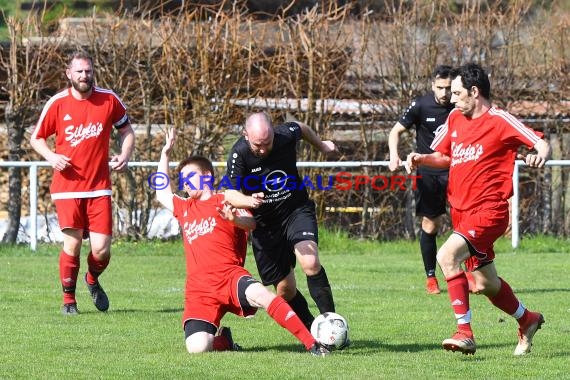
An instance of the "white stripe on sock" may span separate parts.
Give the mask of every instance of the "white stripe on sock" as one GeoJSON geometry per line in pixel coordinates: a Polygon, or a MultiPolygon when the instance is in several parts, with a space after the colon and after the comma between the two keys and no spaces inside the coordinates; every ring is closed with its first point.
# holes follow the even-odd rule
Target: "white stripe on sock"
{"type": "Polygon", "coordinates": [[[471,311],[470,308],[466,314],[455,314],[455,316],[457,324],[466,324],[471,322],[471,311]]]}
{"type": "Polygon", "coordinates": [[[519,305],[515,313],[512,314],[513,317],[518,320],[519,319],[522,317],[526,309],[522,302],[519,302],[519,305]]]}

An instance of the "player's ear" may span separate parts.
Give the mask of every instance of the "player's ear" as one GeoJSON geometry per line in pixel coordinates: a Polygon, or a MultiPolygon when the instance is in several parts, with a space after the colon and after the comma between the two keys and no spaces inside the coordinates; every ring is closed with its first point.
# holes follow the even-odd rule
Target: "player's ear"
{"type": "Polygon", "coordinates": [[[478,87],[474,86],[472,86],[471,89],[471,93],[473,97],[478,97],[480,93],[478,87]]]}

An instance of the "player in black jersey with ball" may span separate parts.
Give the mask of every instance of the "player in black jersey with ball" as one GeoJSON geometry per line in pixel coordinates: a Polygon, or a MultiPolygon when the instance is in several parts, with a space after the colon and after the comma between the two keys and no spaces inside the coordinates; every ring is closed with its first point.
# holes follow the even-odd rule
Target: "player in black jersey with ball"
{"type": "MultiPolygon", "coordinates": [[[[450,101],[451,97],[451,89],[450,66],[440,65],[435,68],[432,77],[432,91],[414,100],[391,130],[389,136],[389,146],[390,158],[389,169],[394,172],[402,163],[398,151],[398,147],[400,134],[408,130],[413,126],[416,128],[416,146],[417,152],[426,154],[433,153],[430,147],[439,126],[443,125],[454,106],[450,101]]],[[[448,170],[423,167],[417,169],[417,187],[415,191],[416,209],[416,216],[421,216],[420,248],[427,278],[426,283],[426,292],[439,295],[440,291],[436,276],[436,256],[437,252],[436,237],[441,224],[441,216],[446,213],[446,196],[448,177],[448,170]]]]}
{"type": "Polygon", "coordinates": [[[238,208],[251,208],[258,226],[252,233],[252,246],[259,274],[263,284],[275,286],[277,294],[286,300],[309,329],[314,318],[303,295],[298,291],[294,271],[297,260],[307,277],[308,289],[320,312],[334,312],[335,308],[330,284],[324,268],[320,262],[318,254],[318,230],[314,202],[310,199],[297,170],[297,142],[302,138],[324,154],[332,153],[337,149],[333,141],[322,141],[311,128],[300,122],[290,122],[273,127],[270,117],[265,113],[255,113],[247,118],[242,137],[235,143],[229,154],[227,164],[227,177],[231,183],[231,188],[225,191],[226,200],[238,208]],[[263,191],[263,197],[251,196],[263,191]]]}

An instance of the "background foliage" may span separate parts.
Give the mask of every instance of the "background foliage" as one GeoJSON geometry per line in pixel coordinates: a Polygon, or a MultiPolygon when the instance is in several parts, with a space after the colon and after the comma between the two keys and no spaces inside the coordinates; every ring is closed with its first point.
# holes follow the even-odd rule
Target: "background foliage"
{"type": "MultiPolygon", "coordinates": [[[[288,8],[285,3],[273,13],[251,13],[254,2],[213,1],[204,6],[186,2],[184,7],[173,7],[174,2],[122,2],[110,12],[102,6],[91,6],[89,17],[78,19],[65,16],[75,15],[69,7],[57,12],[49,6],[15,16],[5,13],[8,41],[2,45],[0,67],[0,92],[7,135],[4,160],[38,160],[26,140],[47,98],[66,85],[63,71],[66,54],[77,47],[85,47],[94,55],[97,84],[115,90],[127,105],[138,136],[134,161],[156,161],[163,140],[161,129],[174,125],[182,138],[173,157],[176,161],[191,153],[208,155],[215,161],[225,162],[228,148],[235,141],[246,114],[255,110],[269,111],[277,122],[292,118],[306,122],[323,137],[337,140],[342,153],[336,160],[387,160],[386,134],[413,98],[429,89],[429,75],[434,66],[441,63],[456,65],[471,61],[480,62],[490,73],[493,86],[493,101],[544,132],[554,147],[554,158],[568,157],[569,16],[565,2],[497,1],[438,1],[390,1],[369,3],[349,2],[343,6],[321,0],[312,8],[288,8]],[[338,102],[351,99],[352,109],[338,102]],[[286,104],[275,99],[290,99],[286,104]]],[[[356,236],[384,239],[416,236],[411,190],[378,192],[366,187],[358,191],[314,192],[322,222],[341,226],[356,236]]],[[[570,231],[568,171],[554,167],[543,172],[522,171],[522,232],[548,232],[565,235],[570,231]]],[[[154,206],[153,193],[144,183],[152,168],[134,168],[125,175],[114,176],[117,232],[136,238],[146,237],[154,206]]],[[[27,205],[26,172],[15,169],[2,172],[2,186],[7,183],[10,196],[0,199],[11,216],[27,205]]],[[[50,170],[41,170],[40,211],[46,215],[54,211],[48,195],[50,170]]],[[[317,153],[301,143],[300,160],[323,160],[317,153]]],[[[385,168],[344,169],[355,174],[388,174],[385,168]]],[[[403,156],[413,149],[412,135],[401,146],[403,156]]],[[[324,174],[322,170],[302,170],[308,175],[324,174]]],[[[19,217],[12,223],[12,232],[19,229],[19,217]]]]}

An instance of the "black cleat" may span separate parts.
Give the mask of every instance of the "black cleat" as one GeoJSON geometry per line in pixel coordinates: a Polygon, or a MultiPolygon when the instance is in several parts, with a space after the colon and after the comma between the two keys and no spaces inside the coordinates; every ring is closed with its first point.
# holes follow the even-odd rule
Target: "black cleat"
{"type": "Polygon", "coordinates": [[[323,357],[328,355],[332,352],[331,351],[327,346],[322,344],[318,342],[315,342],[309,351],[313,356],[319,356],[323,357]]]}
{"type": "Polygon", "coordinates": [[[75,303],[67,303],[63,305],[62,310],[62,314],[68,316],[74,316],[79,314],[79,312],[77,308],[77,304],[75,303]]]}
{"type": "Polygon", "coordinates": [[[229,343],[229,350],[234,351],[241,351],[242,347],[233,341],[231,330],[229,327],[225,327],[221,326],[218,331],[218,336],[223,336],[226,338],[229,343]]]}
{"type": "Polygon", "coordinates": [[[104,312],[108,310],[109,306],[109,299],[99,282],[91,286],[87,281],[87,275],[86,273],[85,280],[86,283],[94,304],[96,308],[100,311],[104,312]]]}

